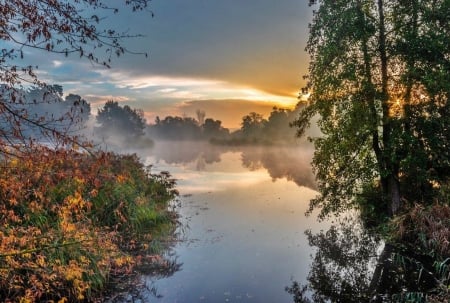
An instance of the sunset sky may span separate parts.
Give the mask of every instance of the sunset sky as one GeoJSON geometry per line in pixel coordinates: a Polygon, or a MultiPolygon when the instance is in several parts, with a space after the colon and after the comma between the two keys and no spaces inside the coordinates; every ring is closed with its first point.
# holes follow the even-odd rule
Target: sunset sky
{"type": "Polygon", "coordinates": [[[26,59],[38,63],[40,76],[50,82],[61,84],[66,92],[79,94],[91,103],[94,114],[105,101],[112,99],[144,110],[148,122],[152,123],[157,115],[164,117],[168,115],[185,115],[194,117],[197,109],[206,110],[206,116],[222,120],[224,127],[235,128],[239,126],[242,116],[252,111],[267,115],[274,105],[292,108],[297,102],[298,91],[304,83],[302,76],[307,72],[308,54],[304,51],[308,32],[308,25],[312,17],[312,8],[308,7],[307,0],[154,0],[149,3],[154,17],[147,12],[133,13],[123,8],[118,15],[107,16],[105,25],[145,36],[123,41],[130,50],[138,52],[148,52],[148,57],[129,54],[114,60],[111,69],[106,69],[74,57],[67,58],[41,53],[30,52],[26,59]]]}

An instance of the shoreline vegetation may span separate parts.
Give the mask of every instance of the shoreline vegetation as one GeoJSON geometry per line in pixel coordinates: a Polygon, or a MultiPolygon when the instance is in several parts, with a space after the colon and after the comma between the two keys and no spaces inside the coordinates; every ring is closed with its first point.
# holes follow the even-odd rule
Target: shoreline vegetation
{"type": "Polygon", "coordinates": [[[0,209],[0,297],[2,302],[94,302],[103,300],[107,294],[136,275],[135,270],[141,264],[168,265],[158,253],[158,241],[165,242],[174,234],[177,223],[176,213],[170,206],[178,194],[174,187],[176,183],[167,172],[152,174],[135,155],[118,155],[113,153],[99,152],[91,154],[68,150],[55,150],[43,147],[37,147],[25,157],[3,157],[0,161],[0,198],[2,202],[0,209]]]}

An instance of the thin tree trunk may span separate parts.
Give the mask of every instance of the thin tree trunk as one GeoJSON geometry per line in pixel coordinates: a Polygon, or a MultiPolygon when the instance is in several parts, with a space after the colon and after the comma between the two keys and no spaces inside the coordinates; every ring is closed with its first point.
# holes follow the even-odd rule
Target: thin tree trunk
{"type": "MultiPolygon", "coordinates": [[[[377,110],[375,104],[375,87],[373,83],[372,76],[371,57],[369,54],[369,49],[368,44],[370,34],[365,31],[362,38],[362,46],[364,66],[364,90],[365,102],[367,102],[368,108],[370,115],[371,122],[372,144],[372,148],[374,152],[379,166],[379,170],[382,171],[384,170],[382,154],[382,151],[380,146],[380,142],[378,126],[379,120],[377,110]]],[[[361,20],[361,24],[365,24],[365,16],[362,7],[361,1],[357,1],[358,12],[358,16],[361,20]]]]}
{"type": "Polygon", "coordinates": [[[384,9],[384,4],[383,0],[378,0],[379,24],[379,49],[381,68],[381,98],[383,113],[383,123],[382,127],[383,137],[383,162],[381,166],[385,168],[385,171],[381,171],[381,184],[383,188],[383,192],[388,202],[388,208],[391,216],[396,215],[401,206],[400,193],[400,188],[398,178],[398,171],[396,163],[393,163],[394,146],[392,146],[391,137],[392,130],[391,121],[389,110],[388,69],[388,63],[386,39],[386,35],[384,9]]]}

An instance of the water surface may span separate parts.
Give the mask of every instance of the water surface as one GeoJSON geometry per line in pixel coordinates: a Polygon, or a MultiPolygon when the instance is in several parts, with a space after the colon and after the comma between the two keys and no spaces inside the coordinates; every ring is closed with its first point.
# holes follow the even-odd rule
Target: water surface
{"type": "Polygon", "coordinates": [[[327,223],[317,223],[315,215],[306,218],[304,214],[308,207],[309,200],[317,195],[310,165],[312,154],[312,146],[277,148],[273,147],[253,148],[221,148],[198,143],[157,143],[154,149],[145,154],[141,154],[147,164],[151,164],[154,171],[168,171],[176,178],[180,195],[179,211],[183,228],[182,239],[170,252],[181,268],[171,276],[162,278],[148,276],[144,278],[145,286],[141,294],[145,301],[158,302],[292,302],[292,296],[285,291],[285,287],[290,285],[292,280],[306,281],[313,252],[307,241],[304,231],[310,229],[315,232],[327,227],[327,223]]]}

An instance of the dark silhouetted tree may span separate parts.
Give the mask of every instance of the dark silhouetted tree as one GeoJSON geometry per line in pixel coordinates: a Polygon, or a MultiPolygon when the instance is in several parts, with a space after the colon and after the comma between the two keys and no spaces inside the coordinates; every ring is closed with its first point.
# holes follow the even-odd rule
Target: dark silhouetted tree
{"type": "Polygon", "coordinates": [[[152,138],[156,138],[162,140],[198,140],[202,139],[202,130],[198,123],[194,118],[186,117],[171,116],[167,116],[162,121],[158,116],[155,121],[155,124],[149,126],[149,133],[152,138]]]}
{"type": "Polygon", "coordinates": [[[277,140],[292,141],[295,137],[296,130],[289,125],[295,120],[291,110],[274,107],[272,112],[271,112],[267,121],[264,126],[264,135],[268,138],[273,140],[277,140]]]}
{"type": "Polygon", "coordinates": [[[204,122],[203,126],[203,135],[204,139],[208,140],[213,139],[220,139],[227,138],[229,135],[229,130],[225,128],[223,128],[221,124],[222,122],[219,120],[215,120],[211,118],[207,118],[204,122]]]}
{"type": "Polygon", "coordinates": [[[265,120],[264,120],[262,115],[255,112],[252,112],[242,118],[241,127],[242,133],[245,137],[250,138],[256,138],[261,137],[263,131],[265,120]]]}
{"type": "Polygon", "coordinates": [[[21,103],[11,103],[7,106],[12,112],[23,115],[24,122],[19,116],[12,120],[8,120],[13,116],[4,115],[0,115],[1,134],[0,139],[12,146],[20,144],[49,143],[59,145],[58,134],[64,134],[75,139],[81,132],[90,116],[90,104],[77,95],[70,95],[63,99],[63,90],[61,86],[57,85],[46,87],[33,87],[26,90],[21,90],[15,89],[14,92],[8,86],[4,85],[0,87],[0,93],[4,99],[15,96],[21,99],[21,103]]]}
{"type": "Polygon", "coordinates": [[[112,100],[105,103],[104,107],[98,110],[97,118],[96,118],[99,125],[96,129],[99,135],[107,141],[132,142],[138,139],[144,135],[144,131],[146,124],[143,114],[143,111],[138,109],[133,109],[127,105],[121,107],[118,102],[112,100]]]}

